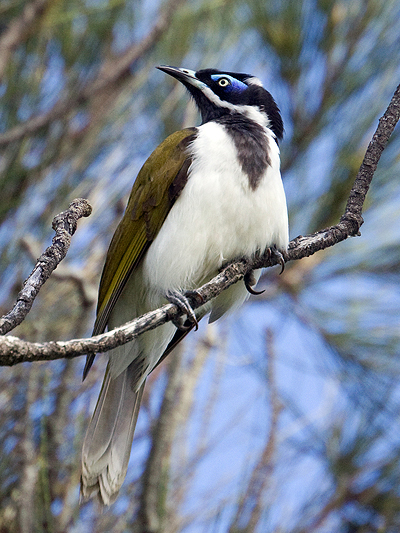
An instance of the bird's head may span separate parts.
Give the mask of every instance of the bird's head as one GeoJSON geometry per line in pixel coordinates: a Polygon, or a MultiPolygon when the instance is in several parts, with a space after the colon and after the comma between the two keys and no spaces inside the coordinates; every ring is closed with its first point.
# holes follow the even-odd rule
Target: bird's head
{"type": "Polygon", "coordinates": [[[277,139],[281,139],[283,134],[283,125],[279,109],[272,96],[262,85],[261,81],[257,78],[248,74],[219,71],[215,69],[207,69],[195,71],[187,69],[168,66],[159,66],[158,69],[172,76],[183,83],[193,97],[200,111],[203,123],[217,119],[227,114],[239,113],[256,122],[271,129],[275,135],[277,139]]]}

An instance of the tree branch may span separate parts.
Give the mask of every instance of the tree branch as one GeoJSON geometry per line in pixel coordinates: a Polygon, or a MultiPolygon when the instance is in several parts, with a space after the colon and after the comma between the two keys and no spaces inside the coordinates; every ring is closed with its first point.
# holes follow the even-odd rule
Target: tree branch
{"type": "Polygon", "coordinates": [[[318,251],[334,245],[352,236],[360,236],[359,230],[363,222],[362,211],[366,196],[381,155],[389,140],[400,117],[400,84],[396,90],[388,107],[380,120],[377,128],[370,142],[350,193],[345,210],[338,224],[306,236],[300,236],[289,243],[288,251],[285,257],[285,261],[295,260],[312,255],[318,251]]]}
{"type": "MultiPolygon", "coordinates": [[[[300,236],[291,241],[285,256],[285,261],[297,260],[334,245],[352,236],[359,235],[359,230],[363,222],[361,214],[366,195],[381,155],[400,117],[400,85],[399,85],[384,115],[380,120],[376,131],[367,149],[365,156],[350,193],[345,212],[338,224],[307,236],[300,236]]],[[[31,343],[12,336],[0,338],[0,365],[11,366],[21,362],[70,358],[89,353],[104,352],[131,341],[143,332],[153,329],[178,316],[179,312],[174,304],[167,304],[162,307],[109,332],[87,339],[78,339],[62,342],[31,343]]],[[[225,267],[218,275],[198,289],[199,298],[192,303],[194,309],[203,305],[240,280],[251,270],[273,266],[278,263],[278,258],[266,252],[251,259],[241,259],[225,267]]],[[[37,265],[30,277],[34,278],[34,287],[40,280],[40,269],[37,265]]],[[[47,279],[51,272],[42,267],[47,279]]],[[[25,307],[24,297],[20,306],[25,307]]],[[[27,291],[29,296],[31,291],[37,290],[33,288],[27,291]]],[[[13,328],[7,326],[5,331],[9,331],[13,328]]],[[[59,261],[53,260],[56,267],[59,261]]],[[[31,307],[34,296],[30,301],[31,307]]],[[[40,282],[40,286],[45,282],[40,282]]]]}
{"type": "Polygon", "coordinates": [[[13,329],[23,321],[30,310],[35,299],[41,287],[47,280],[53,271],[64,258],[69,248],[72,236],[75,232],[78,219],[82,217],[88,217],[91,213],[92,209],[86,199],[77,199],[72,202],[67,210],[59,214],[53,219],[52,226],[56,233],[52,240],[52,245],[48,247],[38,260],[32,272],[25,282],[23,288],[20,292],[13,308],[9,313],[0,318],[0,334],[3,335],[13,329]]]}

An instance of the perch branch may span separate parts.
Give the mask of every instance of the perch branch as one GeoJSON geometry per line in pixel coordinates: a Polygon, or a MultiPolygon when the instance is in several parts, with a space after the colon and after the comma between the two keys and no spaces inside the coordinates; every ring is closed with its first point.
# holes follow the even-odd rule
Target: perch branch
{"type": "MultiPolygon", "coordinates": [[[[359,235],[359,230],[363,222],[361,214],[366,195],[381,155],[400,117],[400,85],[398,86],[384,115],[380,120],[376,131],[367,149],[365,156],[350,193],[345,211],[338,224],[307,236],[300,236],[291,241],[285,256],[286,261],[297,260],[334,245],[352,236],[359,235]]],[[[174,304],[166,304],[161,308],[146,314],[112,331],[87,339],[78,339],[62,342],[31,343],[12,336],[7,336],[0,339],[0,364],[9,366],[25,361],[48,360],[74,357],[88,353],[105,352],[115,347],[129,342],[145,331],[153,329],[178,316],[179,312],[174,304]]],[[[265,252],[252,259],[242,259],[227,266],[213,279],[198,289],[199,299],[193,302],[193,309],[201,306],[241,279],[253,269],[272,266],[278,263],[277,257],[265,252]]]]}

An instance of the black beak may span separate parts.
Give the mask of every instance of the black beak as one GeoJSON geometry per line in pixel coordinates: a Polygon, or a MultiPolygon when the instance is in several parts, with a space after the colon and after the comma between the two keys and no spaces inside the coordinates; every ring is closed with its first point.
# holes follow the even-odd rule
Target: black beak
{"type": "Polygon", "coordinates": [[[162,65],[157,67],[156,68],[170,75],[185,85],[190,85],[195,87],[199,89],[206,87],[206,85],[196,77],[196,72],[188,69],[162,65]]]}

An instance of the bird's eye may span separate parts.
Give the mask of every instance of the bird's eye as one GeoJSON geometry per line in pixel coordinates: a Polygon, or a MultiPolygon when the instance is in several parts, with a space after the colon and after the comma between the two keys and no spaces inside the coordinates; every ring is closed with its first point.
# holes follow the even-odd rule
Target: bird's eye
{"type": "Polygon", "coordinates": [[[221,77],[218,81],[219,86],[224,87],[226,87],[231,84],[230,80],[224,77],[222,79],[221,77]]]}

